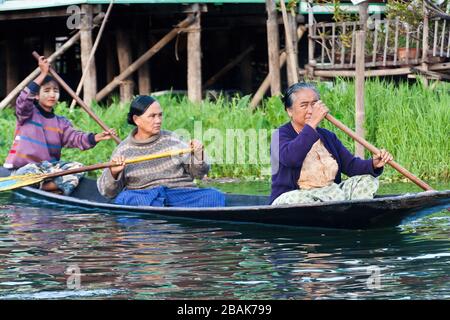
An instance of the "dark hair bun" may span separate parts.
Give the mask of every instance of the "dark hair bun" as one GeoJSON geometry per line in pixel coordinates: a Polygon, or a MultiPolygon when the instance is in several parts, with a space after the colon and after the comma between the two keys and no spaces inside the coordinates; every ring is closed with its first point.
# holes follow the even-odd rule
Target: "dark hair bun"
{"type": "Polygon", "coordinates": [[[136,125],[133,119],[133,115],[140,116],[147,110],[150,105],[157,101],[157,100],[150,96],[146,96],[140,95],[135,98],[132,102],[130,106],[130,110],[128,114],[127,121],[128,123],[132,125],[136,125]]]}

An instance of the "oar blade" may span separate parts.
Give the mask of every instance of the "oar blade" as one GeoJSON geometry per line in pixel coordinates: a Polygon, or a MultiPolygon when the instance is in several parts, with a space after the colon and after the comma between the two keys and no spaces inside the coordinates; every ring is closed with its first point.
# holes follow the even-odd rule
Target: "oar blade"
{"type": "Polygon", "coordinates": [[[41,174],[28,174],[24,175],[12,176],[4,178],[0,178],[0,192],[2,191],[6,191],[15,189],[35,184],[40,182],[44,180],[45,176],[41,174]]]}

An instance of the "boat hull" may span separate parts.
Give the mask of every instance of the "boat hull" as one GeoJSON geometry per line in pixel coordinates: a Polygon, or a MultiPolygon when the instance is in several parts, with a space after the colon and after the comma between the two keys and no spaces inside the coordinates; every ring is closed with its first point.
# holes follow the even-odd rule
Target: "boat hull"
{"type": "Polygon", "coordinates": [[[227,206],[218,208],[184,208],[166,207],[162,208],[143,206],[139,207],[116,205],[99,194],[94,180],[88,179],[83,179],[81,184],[70,197],[59,195],[28,187],[14,191],[23,196],[44,200],[48,203],[54,203],[98,210],[104,210],[112,213],[131,212],[149,216],[156,215],[194,219],[224,221],[238,223],[256,223],[303,227],[312,227],[346,229],[367,229],[391,227],[397,226],[406,218],[420,214],[426,209],[433,209],[437,210],[444,208],[450,204],[450,190],[444,191],[431,191],[412,194],[378,197],[374,199],[345,201],[297,205],[287,205],[275,206],[267,205],[268,196],[239,195],[227,194],[226,199],[227,206]]]}

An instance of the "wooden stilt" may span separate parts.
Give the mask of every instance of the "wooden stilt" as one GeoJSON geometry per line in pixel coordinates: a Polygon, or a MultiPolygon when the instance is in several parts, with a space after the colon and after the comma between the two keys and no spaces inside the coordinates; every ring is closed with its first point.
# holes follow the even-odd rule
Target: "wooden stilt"
{"type": "Polygon", "coordinates": [[[115,41],[115,37],[114,33],[109,33],[111,34],[108,34],[106,43],[107,43],[106,55],[105,60],[106,58],[106,83],[110,83],[114,78],[114,75],[117,74],[118,69],[117,66],[117,60],[116,51],[108,49],[109,48],[114,47],[116,46],[115,41]]]}
{"type": "MultiPolygon", "coordinates": [[[[129,36],[129,32],[122,27],[119,27],[116,32],[117,55],[119,67],[121,73],[123,72],[131,65],[132,61],[131,50],[132,50],[130,41],[129,36]]],[[[134,83],[131,77],[127,77],[121,81],[120,86],[120,102],[128,102],[133,99],[134,83]]]]}
{"type": "MultiPolygon", "coordinates": [[[[139,95],[146,95],[150,94],[151,90],[151,81],[150,76],[149,63],[145,62],[138,70],[138,77],[139,95]]],[[[138,55],[140,56],[144,54],[147,48],[147,44],[149,43],[153,46],[153,42],[150,41],[150,37],[147,28],[143,27],[144,28],[139,28],[138,39],[138,55]]]]}
{"type": "MultiPolygon", "coordinates": [[[[365,135],[364,130],[365,110],[364,109],[364,93],[365,73],[364,75],[365,67],[365,31],[356,31],[356,62],[355,71],[356,75],[355,80],[355,102],[356,106],[355,119],[355,131],[357,135],[364,138],[365,135]]],[[[355,143],[355,155],[363,159],[364,157],[364,146],[356,142],[355,143]]]]}
{"type": "Polygon", "coordinates": [[[6,66],[6,92],[12,91],[17,85],[19,81],[19,72],[18,67],[19,65],[18,52],[20,52],[19,47],[19,43],[17,39],[13,37],[9,37],[6,41],[6,50],[5,54],[6,66]]]}
{"type": "MultiPolygon", "coordinates": [[[[92,34],[93,8],[91,5],[81,5],[81,11],[83,14],[81,22],[81,30],[80,28],[81,36],[80,40],[81,54],[81,58],[82,70],[85,70],[89,60],[89,56],[92,49],[93,43],[92,38],[92,34]]],[[[83,90],[83,100],[89,105],[95,98],[97,87],[96,66],[93,58],[89,64],[89,70],[84,83],[83,90]]]]}
{"type": "MultiPolygon", "coordinates": [[[[422,68],[425,72],[428,71],[429,66],[428,65],[429,60],[428,60],[429,38],[429,14],[428,10],[425,5],[425,3],[423,3],[423,13],[424,17],[423,24],[423,29],[422,50],[422,68]]],[[[429,85],[428,79],[424,77],[423,82],[426,87],[429,85]]]]}
{"type": "Polygon", "coordinates": [[[201,70],[202,72],[201,61],[201,31],[200,10],[198,10],[198,5],[192,5],[197,8],[195,12],[188,14],[194,18],[194,21],[191,25],[188,30],[187,41],[187,51],[188,49],[187,58],[188,62],[187,75],[187,81],[188,97],[190,101],[198,103],[202,101],[202,77],[201,70]]]}
{"type": "Polygon", "coordinates": [[[298,67],[297,56],[295,53],[294,43],[297,43],[297,40],[295,36],[295,29],[293,34],[292,32],[292,25],[293,21],[292,14],[288,15],[286,7],[284,1],[281,1],[280,3],[282,10],[283,19],[285,32],[285,39],[287,52],[288,56],[287,65],[287,70],[288,84],[289,86],[293,84],[298,82],[298,67]]]}
{"type": "Polygon", "coordinates": [[[272,96],[279,95],[281,92],[280,76],[279,43],[279,34],[277,18],[278,16],[274,0],[266,0],[267,22],[267,35],[268,47],[269,69],[270,80],[271,94],[272,96]]]}

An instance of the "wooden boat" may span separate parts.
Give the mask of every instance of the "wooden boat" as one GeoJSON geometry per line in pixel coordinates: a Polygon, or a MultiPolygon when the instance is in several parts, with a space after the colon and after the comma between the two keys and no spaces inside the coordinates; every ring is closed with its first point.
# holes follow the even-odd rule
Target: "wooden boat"
{"type": "Polygon", "coordinates": [[[256,223],[308,227],[313,227],[347,229],[366,229],[392,227],[399,225],[405,218],[412,217],[425,212],[435,212],[450,205],[450,190],[442,191],[431,191],[412,194],[382,196],[378,196],[374,199],[364,200],[338,201],[323,203],[274,206],[268,205],[268,196],[226,194],[226,207],[214,208],[185,208],[167,207],[161,208],[144,206],[140,207],[117,205],[100,195],[97,189],[95,180],[85,178],[71,196],[58,195],[29,187],[18,189],[15,192],[23,196],[43,200],[48,203],[54,203],[91,209],[102,210],[109,212],[131,212],[149,216],[156,215],[194,219],[225,221],[241,223],[256,223]]]}

